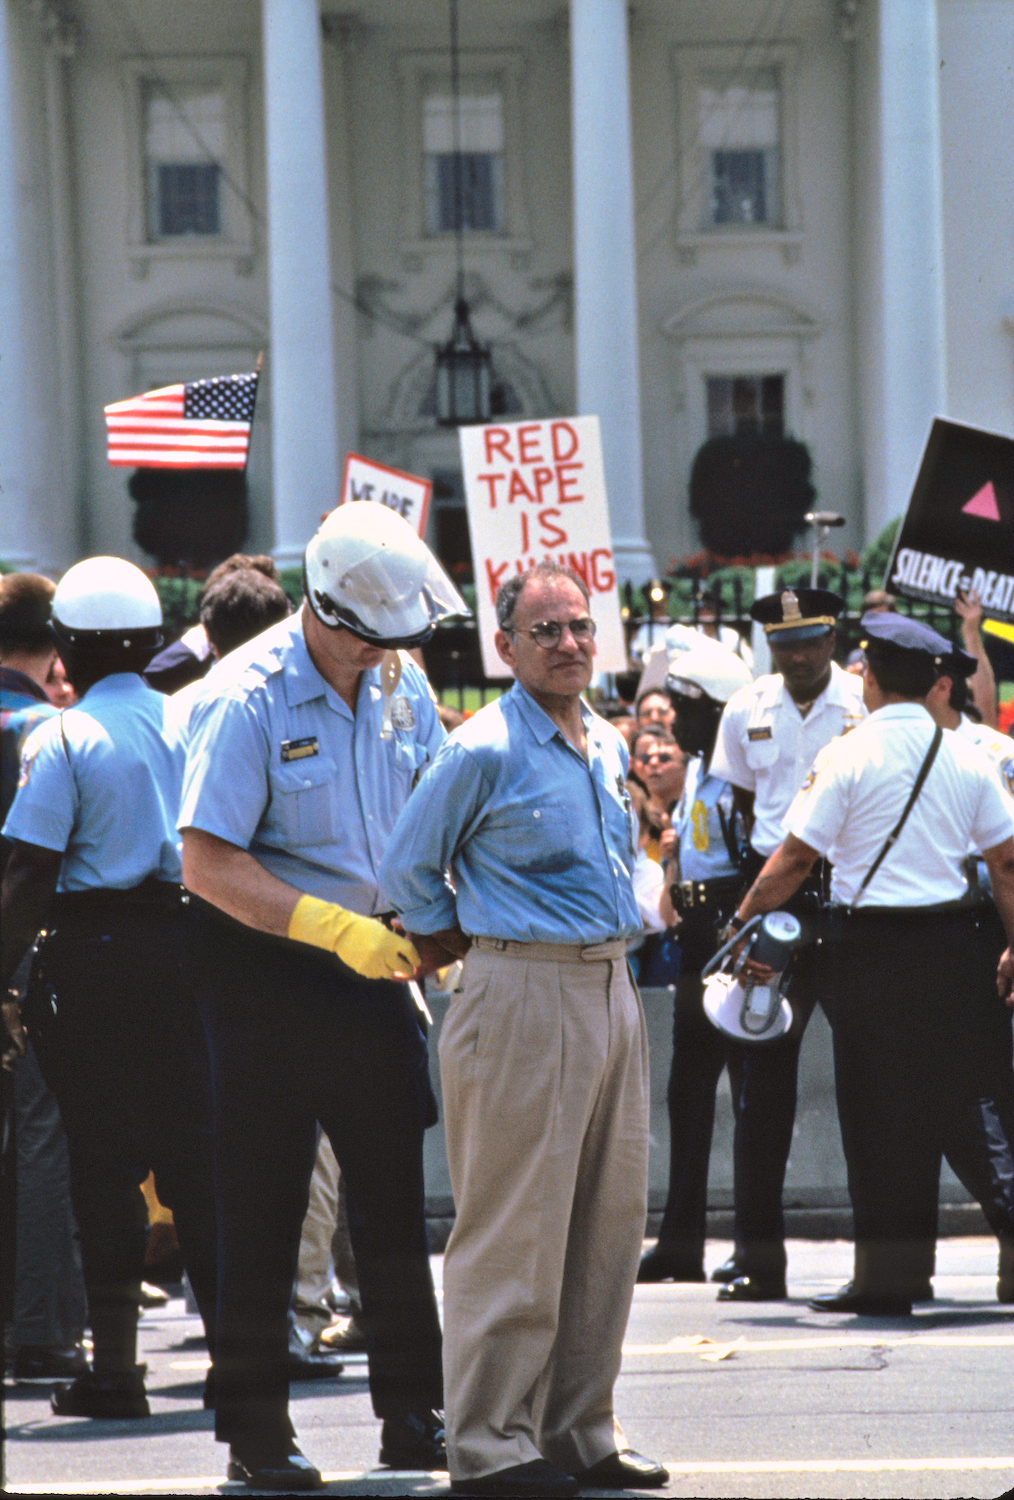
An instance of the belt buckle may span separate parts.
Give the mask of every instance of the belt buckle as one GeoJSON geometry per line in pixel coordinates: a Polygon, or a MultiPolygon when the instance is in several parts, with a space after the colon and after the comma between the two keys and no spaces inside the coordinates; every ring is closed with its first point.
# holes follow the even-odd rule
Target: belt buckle
{"type": "Polygon", "coordinates": [[[688,880],[684,880],[679,883],[679,887],[681,903],[684,909],[691,909],[695,903],[695,882],[688,880]]]}

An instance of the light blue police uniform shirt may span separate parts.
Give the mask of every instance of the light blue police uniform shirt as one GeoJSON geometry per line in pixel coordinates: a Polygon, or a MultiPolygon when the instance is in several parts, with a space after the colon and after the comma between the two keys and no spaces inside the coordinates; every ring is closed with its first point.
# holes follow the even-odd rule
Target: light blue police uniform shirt
{"type": "Polygon", "coordinates": [[[733,835],[735,827],[735,808],[732,788],[729,782],[705,770],[703,757],[697,756],[689,763],[682,795],[674,819],[679,851],[680,879],[701,882],[739,874],[739,868],[730,856],[723,826],[733,835]]]}
{"type": "Polygon", "coordinates": [[[381,868],[381,882],[408,930],[426,935],[458,924],[466,934],[510,940],[590,945],[641,932],[642,924],[630,882],[636,851],[625,778],[629,756],[619,732],[581,705],[588,744],[587,763],[522,686],[518,684],[455,731],[422,779],[395,826],[381,868]],[[454,891],[444,877],[449,866],[454,891]]]}
{"type": "Polygon", "coordinates": [[[177,884],[181,879],[180,842],[176,827],[184,764],[183,742],[165,721],[166,699],[134,673],[117,673],[92,685],[78,704],[39,726],[24,743],[19,787],[2,832],[6,837],[64,853],[57,889],[62,892],[96,889],[130,889],[150,877],[177,884]]]}
{"type": "Polygon", "coordinates": [[[275,624],[218,665],[194,703],[189,716],[187,762],[179,826],[199,828],[250,852],[267,870],[297,889],[366,916],[392,909],[381,889],[378,872],[388,837],[419,773],[446,738],[425,678],[411,658],[402,655],[402,677],[393,699],[395,727],[391,739],[382,740],[383,702],[379,667],[362,674],[355,715],[315,668],[305,644],[300,613],[275,624]]]}

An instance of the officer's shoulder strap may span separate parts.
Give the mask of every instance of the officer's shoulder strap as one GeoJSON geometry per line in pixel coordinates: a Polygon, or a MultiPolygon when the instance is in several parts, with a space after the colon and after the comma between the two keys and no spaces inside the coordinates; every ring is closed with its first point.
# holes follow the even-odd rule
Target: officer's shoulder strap
{"type": "Polygon", "coordinates": [[[935,759],[943,738],[943,729],[938,725],[935,730],[928,749],[908,799],[901,815],[865,876],[851,903],[853,910],[857,905],[859,900],[876,873],[884,859],[896,842],[919,795],[935,759]]]}

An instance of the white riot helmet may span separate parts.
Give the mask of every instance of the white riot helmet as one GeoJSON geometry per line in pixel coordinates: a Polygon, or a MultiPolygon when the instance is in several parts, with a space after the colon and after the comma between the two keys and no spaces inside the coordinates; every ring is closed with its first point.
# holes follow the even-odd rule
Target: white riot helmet
{"type": "Polygon", "coordinates": [[[687,698],[699,698],[703,692],[716,703],[725,704],[734,693],[752,682],[751,673],[741,659],[732,652],[717,644],[700,644],[672,662],[665,688],[672,694],[687,698]]]}
{"type": "Polygon", "coordinates": [[[61,578],[52,600],[51,627],[61,646],[85,651],[103,648],[136,648],[158,650],[163,641],[161,605],[153,584],[139,568],[124,559],[101,556],[87,559],[72,566],[61,578]]]}
{"type": "Polygon", "coordinates": [[[451,581],[412,527],[392,509],[374,501],[346,502],[327,517],[307,547],[304,559],[304,589],[311,609],[321,623],[331,629],[345,628],[365,642],[387,648],[418,646],[428,640],[437,622],[445,617],[470,613],[451,581]]]}

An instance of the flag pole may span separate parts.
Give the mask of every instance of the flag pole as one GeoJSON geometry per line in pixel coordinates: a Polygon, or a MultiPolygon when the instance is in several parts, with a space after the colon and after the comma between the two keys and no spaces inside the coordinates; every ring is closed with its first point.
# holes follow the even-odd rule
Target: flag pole
{"type": "Polygon", "coordinates": [[[257,379],[254,391],[254,401],[250,419],[250,430],[243,470],[245,476],[249,461],[250,451],[252,443],[253,425],[256,412],[257,395],[259,391],[260,377],[262,372],[265,354],[264,348],[258,352],[255,364],[255,372],[257,379]]]}

